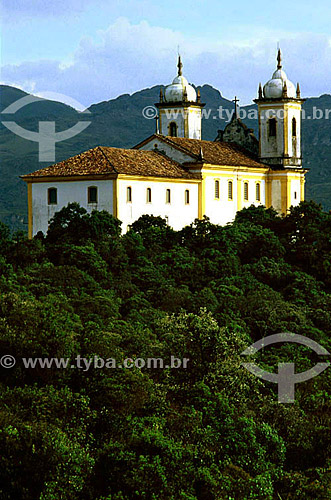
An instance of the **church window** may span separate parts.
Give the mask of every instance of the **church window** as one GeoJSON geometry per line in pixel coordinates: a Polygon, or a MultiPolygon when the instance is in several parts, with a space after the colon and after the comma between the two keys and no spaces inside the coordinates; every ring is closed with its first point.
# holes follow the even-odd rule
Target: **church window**
{"type": "Polygon", "coordinates": [[[169,126],[169,132],[171,137],[177,137],[177,124],[175,122],[171,122],[169,126]]]}
{"type": "Polygon", "coordinates": [[[185,190],[185,204],[189,204],[190,202],[189,190],[185,190]]]}
{"type": "Polygon", "coordinates": [[[248,182],[245,182],[244,185],[244,200],[247,201],[248,201],[249,197],[248,182]]]}
{"type": "Polygon", "coordinates": [[[295,137],[296,137],[297,133],[296,119],[297,118],[293,117],[292,122],[292,136],[295,137]]]}
{"type": "Polygon", "coordinates": [[[256,200],[259,201],[261,200],[261,192],[260,183],[256,183],[256,200]]]}
{"type": "Polygon", "coordinates": [[[48,191],[48,204],[57,204],[57,189],[55,188],[49,188],[48,191]]]}
{"type": "Polygon", "coordinates": [[[232,181],[228,181],[228,199],[231,200],[233,199],[233,183],[232,181]]]}
{"type": "Polygon", "coordinates": [[[297,192],[294,192],[294,199],[297,199],[297,192]]]}
{"type": "Polygon", "coordinates": [[[152,193],[151,188],[147,188],[146,195],[146,201],[147,203],[151,203],[152,201],[152,193]]]}
{"type": "Polygon", "coordinates": [[[269,130],[269,137],[276,137],[277,129],[277,122],[275,118],[270,118],[268,122],[269,130]]]}
{"type": "Polygon", "coordinates": [[[169,204],[171,203],[171,191],[172,190],[168,189],[166,191],[166,203],[169,204]]]}
{"type": "Polygon", "coordinates": [[[92,186],[88,188],[88,203],[97,203],[97,187],[94,187],[92,186]]]}
{"type": "Polygon", "coordinates": [[[127,202],[130,203],[132,202],[132,189],[129,185],[129,187],[127,187],[127,202]]]}
{"type": "Polygon", "coordinates": [[[219,180],[215,180],[215,198],[218,199],[220,198],[220,185],[219,180]]]}

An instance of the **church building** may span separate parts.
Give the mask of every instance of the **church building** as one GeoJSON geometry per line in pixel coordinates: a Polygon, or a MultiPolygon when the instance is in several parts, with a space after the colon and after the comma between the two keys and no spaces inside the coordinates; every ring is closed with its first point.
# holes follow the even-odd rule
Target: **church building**
{"type": "Polygon", "coordinates": [[[277,69],[264,87],[260,83],[257,100],[259,123],[259,139],[235,114],[230,122],[214,141],[201,140],[201,129],[203,104],[200,95],[182,74],[182,64],[180,56],[178,62],[178,73],[172,83],[161,90],[159,101],[156,105],[158,111],[157,132],[130,149],[99,146],[68,159],[22,177],[28,187],[28,217],[30,238],[38,232],[47,232],[48,224],[53,215],[71,202],[77,202],[88,211],[97,210],[106,210],[122,221],[122,232],[126,231],[132,223],[144,214],[164,217],[170,226],[177,230],[206,215],[213,223],[223,225],[233,220],[237,211],[252,204],[272,207],[280,214],[286,214],[291,206],[298,205],[304,198],[304,187],[306,170],[302,168],[301,143],[301,108],[304,101],[301,97],[299,84],[295,87],[282,68],[281,53],[279,49],[277,59],[277,69]]]}

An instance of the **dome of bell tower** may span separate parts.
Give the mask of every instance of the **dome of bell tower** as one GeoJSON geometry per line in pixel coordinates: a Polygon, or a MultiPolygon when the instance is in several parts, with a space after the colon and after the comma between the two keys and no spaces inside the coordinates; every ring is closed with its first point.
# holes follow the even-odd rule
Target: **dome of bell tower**
{"type": "Polygon", "coordinates": [[[181,58],[179,55],[178,62],[178,73],[170,85],[166,86],[164,94],[164,98],[165,102],[181,102],[185,101],[192,102],[196,102],[197,98],[197,94],[193,86],[189,84],[186,78],[182,74],[182,65],[181,58]]]}
{"type": "Polygon", "coordinates": [[[269,99],[279,99],[285,97],[292,98],[296,98],[296,89],[293,83],[288,79],[286,74],[282,68],[281,56],[281,52],[279,48],[277,58],[278,63],[276,71],[273,74],[271,79],[265,84],[263,88],[263,92],[264,98],[269,99]]]}

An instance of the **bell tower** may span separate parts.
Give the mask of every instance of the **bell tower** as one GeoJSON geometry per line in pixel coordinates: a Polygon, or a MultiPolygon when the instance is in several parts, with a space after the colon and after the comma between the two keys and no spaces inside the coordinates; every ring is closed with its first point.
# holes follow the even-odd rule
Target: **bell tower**
{"type": "Polygon", "coordinates": [[[182,70],[183,64],[179,55],[177,65],[178,69],[178,73],[171,84],[166,86],[164,92],[161,88],[159,102],[155,104],[159,111],[159,133],[166,136],[179,137],[195,139],[201,139],[201,123],[202,119],[201,114],[202,108],[206,105],[201,103],[200,92],[195,90],[193,86],[189,84],[187,80],[182,74],[182,70]]]}
{"type": "Polygon", "coordinates": [[[277,168],[281,168],[302,167],[301,138],[301,124],[302,104],[305,100],[301,98],[300,88],[299,84],[295,87],[282,68],[282,55],[280,49],[278,49],[277,62],[277,68],[272,77],[263,87],[259,84],[258,97],[255,101],[258,105],[259,125],[259,156],[262,162],[267,163],[277,168]]]}

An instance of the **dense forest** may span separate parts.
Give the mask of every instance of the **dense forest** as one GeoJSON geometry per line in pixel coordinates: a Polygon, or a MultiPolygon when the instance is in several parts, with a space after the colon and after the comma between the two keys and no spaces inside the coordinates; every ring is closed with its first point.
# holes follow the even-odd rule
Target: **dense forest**
{"type": "MultiPolygon", "coordinates": [[[[160,217],[143,216],[122,236],[119,221],[106,212],[87,212],[77,204],[70,204],[53,217],[47,235],[39,234],[31,241],[22,233],[11,234],[7,226],[0,225],[0,357],[10,354],[17,359],[14,368],[1,368],[0,408],[0,500],[304,500],[331,499],[331,369],[295,387],[295,403],[278,403],[277,384],[263,381],[244,368],[242,352],[255,341],[272,334],[289,331],[311,338],[331,352],[331,216],[313,202],[303,202],[282,219],[271,209],[253,206],[238,213],[234,222],[223,227],[211,224],[206,217],[175,233],[160,217]],[[22,358],[64,357],[73,361],[78,356],[90,359],[168,358],[189,358],[187,368],[93,368],[85,370],[73,365],[66,368],[23,368],[22,358]]],[[[250,359],[271,372],[277,372],[279,362],[295,362],[296,373],[312,367],[320,360],[310,348],[285,342],[262,350],[250,359]]]]}

